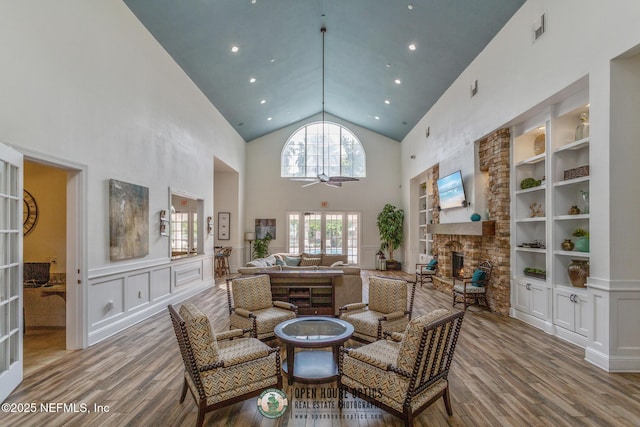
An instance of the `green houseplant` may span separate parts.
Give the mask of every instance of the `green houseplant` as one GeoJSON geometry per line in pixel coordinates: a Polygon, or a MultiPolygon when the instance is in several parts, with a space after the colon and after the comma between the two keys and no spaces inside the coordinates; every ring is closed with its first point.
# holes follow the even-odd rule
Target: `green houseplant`
{"type": "Polygon", "coordinates": [[[255,258],[265,258],[269,253],[268,247],[270,242],[272,238],[271,234],[267,232],[264,237],[265,238],[260,239],[256,239],[253,243],[253,254],[255,258]]]}
{"type": "Polygon", "coordinates": [[[394,260],[393,251],[401,245],[403,240],[403,225],[404,215],[403,211],[390,204],[386,204],[383,209],[379,214],[377,218],[377,226],[380,234],[381,242],[381,250],[388,250],[389,256],[387,263],[387,269],[400,269],[400,263],[394,260]]]}

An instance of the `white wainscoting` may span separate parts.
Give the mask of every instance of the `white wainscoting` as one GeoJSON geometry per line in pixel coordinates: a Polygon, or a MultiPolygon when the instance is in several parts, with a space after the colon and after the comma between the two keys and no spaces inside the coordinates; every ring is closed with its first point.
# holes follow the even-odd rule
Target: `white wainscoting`
{"type": "Polygon", "coordinates": [[[177,303],[213,285],[214,281],[214,254],[206,254],[186,259],[156,263],[126,270],[105,271],[105,269],[89,272],[88,310],[89,328],[88,344],[92,345],[138,322],[166,309],[167,305],[177,303]]]}

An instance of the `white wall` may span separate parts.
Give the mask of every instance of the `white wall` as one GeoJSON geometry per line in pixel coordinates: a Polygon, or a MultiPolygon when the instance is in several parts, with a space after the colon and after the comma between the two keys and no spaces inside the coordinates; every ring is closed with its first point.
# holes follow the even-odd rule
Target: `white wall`
{"type": "MultiPolygon", "coordinates": [[[[345,126],[353,132],[363,145],[366,155],[367,177],[357,182],[345,182],[342,188],[333,188],[320,184],[305,188],[300,188],[304,183],[290,181],[280,176],[280,159],[282,148],[290,136],[299,128],[305,124],[320,120],[320,116],[312,117],[247,143],[246,184],[247,205],[245,231],[253,231],[256,218],[276,218],[276,239],[270,243],[270,252],[284,251],[286,243],[285,215],[287,211],[359,211],[362,215],[361,233],[362,237],[360,263],[362,267],[370,268],[374,267],[374,255],[380,247],[379,235],[376,224],[377,216],[387,202],[400,207],[400,146],[398,142],[355,125],[325,114],[325,119],[345,126]],[[320,207],[323,201],[329,202],[326,208],[320,207]]],[[[403,251],[394,252],[399,260],[403,251]]]]}
{"type": "MultiPolygon", "coordinates": [[[[154,225],[157,211],[168,208],[168,190],[170,186],[205,199],[205,216],[213,215],[213,155],[240,171],[244,169],[244,142],[122,2],[91,2],[67,0],[55,2],[4,2],[0,16],[0,44],[5,60],[0,68],[0,141],[88,166],[89,239],[92,243],[88,257],[89,269],[109,266],[107,181],[113,178],[149,187],[151,223],[150,255],[145,259],[167,259],[167,240],[159,236],[154,225]]],[[[212,247],[212,238],[208,238],[205,246],[212,247]]]]}
{"type": "MultiPolygon", "coordinates": [[[[0,140],[38,158],[81,165],[86,172],[85,200],[87,229],[80,232],[86,239],[88,252],[80,257],[86,260],[82,272],[88,271],[83,308],[88,334],[82,341],[91,344],[166,307],[167,302],[175,302],[212,284],[213,236],[207,236],[204,243],[208,254],[190,263],[171,263],[169,259],[169,240],[159,234],[159,211],[169,209],[169,187],[204,200],[204,217],[213,216],[213,158],[217,157],[242,175],[244,171],[245,143],[126,6],[120,1],[61,0],[54,2],[2,2],[0,9],[0,49],[3,59],[0,69],[0,140]],[[112,263],[109,258],[108,181],[112,178],[149,187],[150,236],[149,256],[112,263]]],[[[244,199],[241,184],[238,197],[244,199]]]]}
{"type": "MultiPolygon", "coordinates": [[[[589,75],[591,138],[593,173],[591,197],[591,223],[606,230],[610,225],[608,186],[609,188],[609,107],[610,91],[609,86],[610,60],[640,43],[640,27],[636,24],[640,16],[640,3],[621,0],[602,2],[597,0],[575,1],[529,0],[515,15],[482,52],[452,85],[402,142],[402,183],[408,183],[410,179],[434,164],[441,163],[440,175],[462,167],[464,177],[473,175],[473,142],[503,126],[585,75],[589,75]],[[542,13],[546,13],[547,31],[537,42],[533,43],[532,30],[542,13]],[[473,99],[470,95],[470,84],[478,79],[478,93],[473,99]],[[425,128],[430,126],[430,137],[425,140],[425,128]],[[416,161],[409,158],[411,154],[416,154],[416,161]]],[[[592,264],[591,275],[605,278],[612,274],[609,267],[609,232],[596,232],[591,236],[593,256],[600,261],[592,264]]],[[[473,205],[467,209],[457,209],[454,218],[443,217],[443,222],[466,220],[474,209],[473,205]]],[[[640,277],[640,265],[629,263],[624,268],[632,269],[634,278],[640,277]]],[[[406,184],[403,193],[403,206],[409,207],[409,195],[406,184]]]]}
{"type": "MultiPolygon", "coordinates": [[[[586,360],[610,370],[640,370],[640,335],[637,329],[637,321],[640,310],[640,263],[630,261],[629,255],[640,251],[637,227],[637,197],[625,196],[640,179],[640,169],[636,168],[638,145],[638,62],[635,58],[611,62],[618,56],[640,46],[640,2],[623,0],[602,1],[598,0],[529,0],[524,5],[403,140],[401,160],[404,184],[433,164],[440,163],[442,176],[461,164],[465,177],[473,172],[473,142],[512,121],[583,77],[588,75],[590,108],[590,154],[591,164],[590,197],[591,273],[588,283],[592,298],[590,309],[593,314],[586,360]],[[533,42],[532,32],[542,13],[546,13],[547,31],[537,42],[533,42]],[[478,79],[478,95],[470,98],[470,84],[478,79]],[[431,136],[425,141],[424,130],[428,125],[431,136]],[[417,161],[408,159],[414,153],[417,161]]],[[[407,185],[403,192],[403,206],[408,207],[410,202],[407,185]]],[[[460,217],[467,217],[468,213],[461,209],[460,217]]]]}

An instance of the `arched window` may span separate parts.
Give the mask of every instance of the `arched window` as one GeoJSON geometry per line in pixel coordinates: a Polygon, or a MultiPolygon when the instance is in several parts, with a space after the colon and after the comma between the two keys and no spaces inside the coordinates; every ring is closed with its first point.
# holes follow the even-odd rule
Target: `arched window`
{"type": "Polygon", "coordinates": [[[307,177],[314,178],[323,173],[329,176],[345,176],[358,178],[366,176],[366,164],[365,153],[362,145],[355,135],[348,129],[335,123],[325,122],[325,140],[323,145],[322,122],[316,122],[304,126],[293,133],[284,146],[281,155],[281,177],[307,177]]]}

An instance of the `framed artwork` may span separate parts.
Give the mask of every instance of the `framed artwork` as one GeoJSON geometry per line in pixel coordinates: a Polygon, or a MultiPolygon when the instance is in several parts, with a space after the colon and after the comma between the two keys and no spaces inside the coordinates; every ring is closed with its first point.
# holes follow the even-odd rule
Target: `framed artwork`
{"type": "Polygon", "coordinates": [[[272,239],[276,239],[276,219],[255,219],[255,227],[256,239],[263,239],[268,232],[270,234],[272,239]]]}
{"type": "Polygon", "coordinates": [[[121,260],[146,256],[149,252],[149,188],[116,180],[109,179],[109,215],[110,237],[110,260],[121,260]]]}
{"type": "Polygon", "coordinates": [[[230,212],[218,212],[218,240],[230,240],[230,212]]]}

